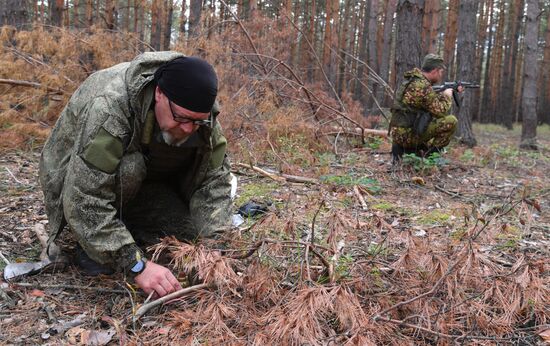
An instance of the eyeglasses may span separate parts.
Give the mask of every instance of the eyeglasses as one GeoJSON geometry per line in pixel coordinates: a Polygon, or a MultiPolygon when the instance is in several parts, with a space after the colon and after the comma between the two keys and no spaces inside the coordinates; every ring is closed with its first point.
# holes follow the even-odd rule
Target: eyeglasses
{"type": "Polygon", "coordinates": [[[172,102],[168,100],[170,110],[174,121],[175,121],[182,124],[186,124],[191,123],[194,125],[200,126],[209,125],[211,124],[211,120],[205,119],[207,120],[199,120],[186,117],[180,116],[174,114],[172,106],[172,102]]]}

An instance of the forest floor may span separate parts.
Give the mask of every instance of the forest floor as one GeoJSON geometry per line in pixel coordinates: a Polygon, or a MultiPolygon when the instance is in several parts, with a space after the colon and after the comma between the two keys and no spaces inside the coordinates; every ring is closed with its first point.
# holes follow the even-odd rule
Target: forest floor
{"type": "MultiPolygon", "coordinates": [[[[337,156],[327,153],[317,155],[317,171],[323,166],[319,184],[277,181],[235,164],[239,184],[237,206],[249,200],[270,204],[268,213],[228,234],[223,255],[217,257],[197,243],[179,253],[172,251],[175,241],[168,241],[156,250],[168,252],[175,260],[175,272],[182,268],[181,261],[215,261],[219,267],[209,267],[214,279],[209,278],[199,264],[196,268],[203,279],[217,285],[191,292],[182,298],[150,311],[135,322],[131,317],[147,298],[125,283],[121,276],[94,278],[84,277],[74,267],[43,273],[7,283],[0,280],[0,344],[167,344],[307,344],[311,345],[426,344],[508,344],[541,345],[550,340],[550,174],[550,128],[539,128],[539,152],[518,150],[520,130],[507,131],[499,127],[475,125],[479,146],[468,150],[454,143],[443,157],[420,162],[411,157],[397,169],[392,169],[387,140],[373,139],[365,145],[337,156]]],[[[10,262],[37,261],[42,248],[33,231],[37,223],[48,225],[37,177],[39,153],[11,151],[0,155],[0,253],[10,262]]],[[[60,243],[69,254],[75,242],[66,234],[60,243]]],[[[7,265],[0,257],[0,272],[7,265]]]]}

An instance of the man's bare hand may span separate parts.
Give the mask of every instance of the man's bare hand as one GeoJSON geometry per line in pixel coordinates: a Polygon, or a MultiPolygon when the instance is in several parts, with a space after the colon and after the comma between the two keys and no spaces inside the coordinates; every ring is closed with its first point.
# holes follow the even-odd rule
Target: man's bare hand
{"type": "Polygon", "coordinates": [[[182,289],[181,285],[169,269],[151,261],[147,261],[144,271],[135,277],[135,282],[147,295],[154,291],[156,297],[162,297],[177,290],[182,289]]]}
{"type": "Polygon", "coordinates": [[[448,88],[443,91],[443,94],[448,98],[452,98],[453,90],[452,88],[448,88]]]}

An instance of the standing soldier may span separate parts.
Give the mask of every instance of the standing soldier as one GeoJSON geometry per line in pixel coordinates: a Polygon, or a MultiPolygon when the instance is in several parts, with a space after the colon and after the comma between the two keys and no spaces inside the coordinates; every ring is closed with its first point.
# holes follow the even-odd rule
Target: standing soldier
{"type": "Polygon", "coordinates": [[[167,235],[190,239],[202,236],[212,236],[228,227],[231,213],[231,191],[229,162],[226,157],[226,140],[217,120],[218,112],[215,102],[218,86],[216,72],[206,61],[174,52],[144,53],[130,62],[122,63],[93,74],[75,91],[57,122],[43,149],[40,164],[40,176],[50,228],[50,245],[66,224],[75,235],[79,244],[76,255],[76,264],[88,275],[107,274],[118,270],[134,278],[137,285],[146,292],[163,296],[182,287],[171,271],[162,265],[147,260],[142,250],[136,243],[146,244],[152,239],[167,235]]]}
{"type": "MultiPolygon", "coordinates": [[[[424,57],[421,69],[416,68],[404,74],[404,80],[398,89],[392,111],[389,131],[392,138],[392,157],[394,163],[400,160],[404,153],[417,153],[423,155],[427,155],[433,152],[438,152],[448,145],[457,125],[456,116],[448,115],[452,101],[452,89],[447,89],[440,93],[436,92],[432,89],[433,84],[441,83],[446,67],[441,57],[434,54],[429,54],[424,57]],[[424,121],[424,126],[418,124],[424,121]],[[419,127],[424,129],[418,131],[419,127]]],[[[462,92],[464,88],[460,87],[458,91],[462,92]]]]}

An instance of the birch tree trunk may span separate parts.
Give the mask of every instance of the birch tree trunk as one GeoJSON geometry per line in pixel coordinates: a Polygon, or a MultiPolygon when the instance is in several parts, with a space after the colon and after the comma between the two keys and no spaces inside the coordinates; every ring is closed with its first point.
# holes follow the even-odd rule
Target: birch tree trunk
{"type": "MultiPolygon", "coordinates": [[[[476,13],[478,2],[477,0],[462,0],[459,5],[458,20],[457,60],[457,74],[461,80],[472,81],[476,80],[475,71],[476,36],[476,13]]],[[[460,143],[467,145],[468,147],[472,147],[476,145],[476,140],[472,130],[472,122],[473,100],[474,96],[471,90],[466,90],[461,101],[461,106],[458,115],[458,124],[457,133],[460,143]]]]}
{"type": "Polygon", "coordinates": [[[538,150],[536,135],[537,119],[536,113],[537,99],[537,73],[538,69],[537,58],[537,50],[539,22],[540,9],[538,0],[527,0],[527,11],[525,31],[525,42],[523,76],[523,83],[522,112],[523,117],[522,128],[522,133],[520,147],[526,149],[538,150]]]}

